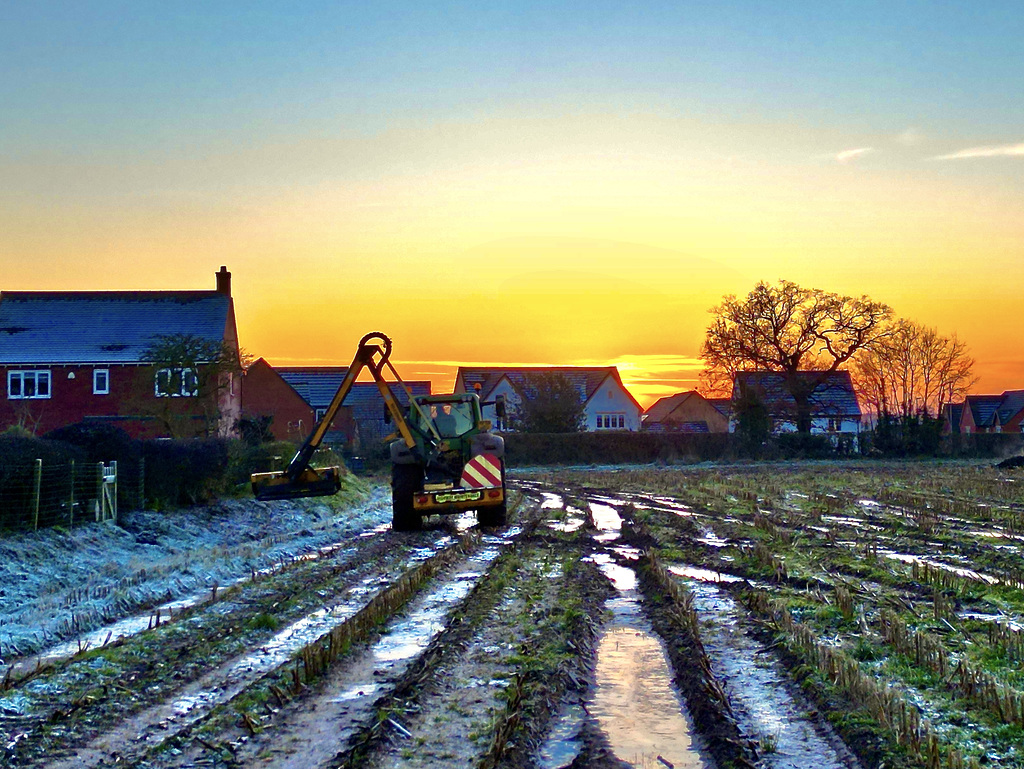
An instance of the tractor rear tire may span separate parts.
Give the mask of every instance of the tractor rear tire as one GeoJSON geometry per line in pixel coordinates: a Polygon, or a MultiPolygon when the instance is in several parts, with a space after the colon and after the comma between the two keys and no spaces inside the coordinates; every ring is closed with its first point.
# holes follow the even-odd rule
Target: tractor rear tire
{"type": "Polygon", "coordinates": [[[422,490],[423,476],[423,469],[418,465],[392,464],[392,473],[393,519],[392,524],[393,531],[419,531],[422,526],[422,516],[413,508],[413,498],[416,493],[422,490]]]}
{"type": "Polygon", "coordinates": [[[506,525],[507,521],[507,488],[505,484],[505,475],[504,462],[502,462],[501,477],[503,496],[501,504],[497,506],[487,507],[478,509],[477,513],[478,525],[485,527],[497,527],[506,525]]]}

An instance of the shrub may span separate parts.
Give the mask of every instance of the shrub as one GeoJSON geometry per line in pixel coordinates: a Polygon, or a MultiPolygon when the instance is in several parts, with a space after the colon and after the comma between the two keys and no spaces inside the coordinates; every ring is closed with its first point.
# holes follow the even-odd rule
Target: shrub
{"type": "Polygon", "coordinates": [[[297,448],[293,443],[281,441],[262,443],[255,445],[242,441],[231,441],[229,448],[229,461],[227,469],[227,484],[232,487],[248,484],[252,473],[283,470],[295,454],[297,448]]]}
{"type": "Polygon", "coordinates": [[[833,457],[835,450],[828,435],[793,432],[780,434],[774,437],[775,442],[784,458],[791,459],[797,458],[804,459],[817,459],[833,457]]]}
{"type": "Polygon", "coordinates": [[[147,501],[162,505],[191,505],[208,501],[224,491],[228,465],[228,441],[219,437],[187,440],[150,440],[142,443],[143,456],[145,460],[145,485],[147,501]]]}
{"type": "Polygon", "coordinates": [[[42,460],[44,473],[39,489],[38,505],[46,525],[60,522],[64,514],[71,513],[66,504],[72,495],[71,461],[84,464],[85,456],[83,450],[66,443],[13,434],[0,435],[0,527],[13,528],[33,525],[35,510],[35,476],[36,460],[42,460]]]}
{"type": "Polygon", "coordinates": [[[127,432],[109,423],[85,421],[56,429],[45,435],[47,439],[62,441],[78,447],[84,452],[86,462],[108,464],[115,460],[118,465],[118,503],[124,510],[143,506],[142,492],[141,463],[143,451],[141,442],[130,437],[127,432]]]}

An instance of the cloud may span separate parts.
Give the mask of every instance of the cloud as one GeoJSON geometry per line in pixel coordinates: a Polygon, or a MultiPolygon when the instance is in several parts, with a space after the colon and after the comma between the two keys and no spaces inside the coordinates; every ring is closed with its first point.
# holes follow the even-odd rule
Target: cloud
{"type": "Polygon", "coordinates": [[[841,151],[834,156],[834,159],[841,164],[845,164],[851,161],[874,151],[874,148],[870,147],[862,147],[864,148],[859,148],[841,151]]]}
{"type": "Polygon", "coordinates": [[[1024,143],[1017,143],[1019,144],[978,147],[964,149],[956,152],[931,158],[934,160],[956,160],[961,159],[1024,156],[1024,143]]]}

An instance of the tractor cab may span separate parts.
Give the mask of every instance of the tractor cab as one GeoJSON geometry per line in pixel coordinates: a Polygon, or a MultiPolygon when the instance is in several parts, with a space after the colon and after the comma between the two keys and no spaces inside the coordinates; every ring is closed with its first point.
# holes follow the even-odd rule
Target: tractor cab
{"type": "Polygon", "coordinates": [[[413,424],[420,433],[429,435],[436,431],[437,436],[443,440],[457,439],[479,430],[481,418],[481,412],[478,397],[470,394],[423,396],[416,398],[417,408],[410,409],[413,424]]]}

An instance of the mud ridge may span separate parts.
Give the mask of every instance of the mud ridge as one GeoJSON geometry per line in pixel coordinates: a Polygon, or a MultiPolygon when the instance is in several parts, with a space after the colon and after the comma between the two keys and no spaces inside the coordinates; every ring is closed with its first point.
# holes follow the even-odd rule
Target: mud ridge
{"type": "Polygon", "coordinates": [[[581,609],[562,630],[561,638],[534,638],[523,648],[523,656],[534,657],[541,645],[555,643],[562,644],[569,653],[562,656],[555,668],[540,665],[518,671],[505,710],[497,722],[491,746],[480,765],[481,769],[504,767],[511,769],[527,769],[535,765],[533,759],[560,704],[569,691],[581,696],[586,692],[592,677],[596,638],[604,603],[613,592],[609,582],[593,563],[581,560],[590,543],[563,543],[575,563],[567,577],[566,589],[581,599],[581,609]]]}

